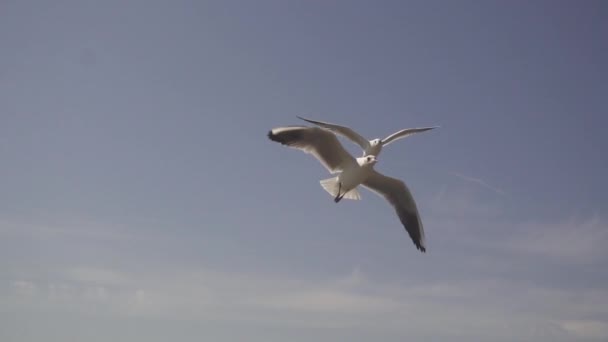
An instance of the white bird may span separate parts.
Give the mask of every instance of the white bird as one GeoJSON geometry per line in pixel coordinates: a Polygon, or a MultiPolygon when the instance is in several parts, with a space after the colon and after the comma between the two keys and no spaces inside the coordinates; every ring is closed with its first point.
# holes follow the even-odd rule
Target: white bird
{"type": "Polygon", "coordinates": [[[275,128],[269,131],[268,136],[271,140],[287,146],[299,149],[316,157],[327,170],[334,175],[338,172],[338,176],[320,181],[322,187],[334,197],[336,204],[343,198],[356,200],[361,199],[356,186],[361,185],[384,197],[394,208],[398,217],[417,248],[422,252],[426,251],[423,226],[413,197],[406,185],[400,180],[385,176],[373,169],[374,164],[378,161],[374,155],[367,155],[356,159],[347,152],[331,131],[317,127],[292,126],[275,128]]]}
{"type": "Polygon", "coordinates": [[[364,150],[363,155],[372,155],[379,156],[380,153],[383,147],[399,139],[407,137],[414,134],[438,128],[438,126],[417,128],[410,128],[401,130],[390,135],[383,139],[376,139],[368,140],[350,128],[334,124],[312,120],[297,116],[300,119],[329,130],[337,134],[345,137],[359,145],[364,150]]]}

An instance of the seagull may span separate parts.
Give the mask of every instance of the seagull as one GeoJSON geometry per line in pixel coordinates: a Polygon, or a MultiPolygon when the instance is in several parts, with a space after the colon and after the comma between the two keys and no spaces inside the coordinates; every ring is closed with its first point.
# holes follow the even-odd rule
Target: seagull
{"type": "Polygon", "coordinates": [[[359,145],[364,150],[363,155],[373,155],[378,157],[383,147],[399,139],[407,137],[414,134],[438,128],[438,126],[417,128],[410,128],[401,130],[390,135],[383,139],[378,139],[368,140],[350,128],[334,124],[312,120],[297,116],[297,118],[306,121],[315,125],[331,131],[337,134],[345,137],[359,145]]]}
{"type": "Polygon", "coordinates": [[[423,226],[413,196],[405,183],[400,180],[386,176],[376,171],[373,167],[378,161],[374,155],[366,155],[362,157],[355,158],[345,150],[334,133],[328,130],[319,127],[295,126],[272,128],[268,133],[268,138],[283,145],[298,149],[313,156],[332,174],[339,174],[335,177],[319,181],[321,185],[330,195],[334,196],[334,202],[338,203],[343,198],[357,200],[361,198],[357,189],[360,184],[387,200],[393,207],[402,224],[408,233],[417,249],[422,252],[426,251],[423,226]]]}

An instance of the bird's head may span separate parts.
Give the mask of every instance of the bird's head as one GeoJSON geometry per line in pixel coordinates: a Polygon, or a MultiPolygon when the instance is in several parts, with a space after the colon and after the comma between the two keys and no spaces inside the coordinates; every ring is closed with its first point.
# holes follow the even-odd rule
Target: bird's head
{"type": "Polygon", "coordinates": [[[381,142],[381,140],[379,139],[374,139],[370,141],[370,145],[372,146],[376,146],[380,144],[381,142]]]}
{"type": "Polygon", "coordinates": [[[369,165],[374,165],[378,161],[374,155],[368,155],[361,158],[362,160],[361,164],[362,166],[369,165]]]}

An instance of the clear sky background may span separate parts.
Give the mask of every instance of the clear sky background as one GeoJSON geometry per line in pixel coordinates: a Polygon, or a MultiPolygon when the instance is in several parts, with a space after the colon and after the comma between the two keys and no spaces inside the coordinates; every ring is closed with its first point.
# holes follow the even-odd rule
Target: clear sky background
{"type": "MultiPolygon", "coordinates": [[[[85,0],[29,1],[0,1],[0,341],[372,341],[606,341],[608,337],[608,185],[607,181],[608,7],[604,1],[223,1],[85,0]],[[367,190],[362,191],[363,200],[335,203],[317,182],[330,176],[312,157],[269,141],[265,135],[272,127],[299,124],[296,115],[350,126],[369,138],[381,138],[401,128],[434,125],[442,127],[395,143],[384,149],[376,169],[406,182],[416,197],[426,232],[428,253],[418,253],[387,202],[367,190]]],[[[344,140],[346,148],[358,155],[358,147],[344,140]]]]}

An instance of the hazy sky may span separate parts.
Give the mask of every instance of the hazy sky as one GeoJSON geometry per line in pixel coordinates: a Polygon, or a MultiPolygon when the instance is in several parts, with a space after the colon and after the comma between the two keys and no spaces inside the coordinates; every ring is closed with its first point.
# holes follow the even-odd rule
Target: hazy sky
{"type": "MultiPolygon", "coordinates": [[[[608,117],[608,7],[605,1],[224,1],[83,0],[29,1],[0,1],[0,338],[6,341],[338,341],[602,341],[608,340],[608,161],[606,157],[608,117]],[[363,200],[335,203],[317,182],[330,176],[314,158],[267,140],[266,133],[275,126],[299,124],[296,115],[350,126],[369,138],[381,138],[401,128],[434,125],[442,127],[392,144],[381,154],[377,170],[407,182],[417,200],[426,232],[428,253],[418,253],[387,202],[363,189],[363,200]]],[[[359,155],[358,147],[344,140],[347,149],[359,155]]]]}

